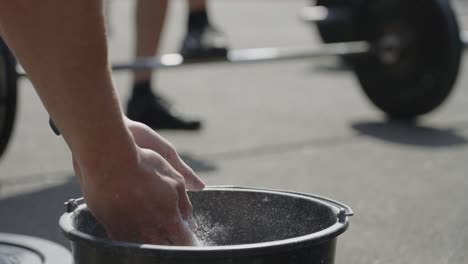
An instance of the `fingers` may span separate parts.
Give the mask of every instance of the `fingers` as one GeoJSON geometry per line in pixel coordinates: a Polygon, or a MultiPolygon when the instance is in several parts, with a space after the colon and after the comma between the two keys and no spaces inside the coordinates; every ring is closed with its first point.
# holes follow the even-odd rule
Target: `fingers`
{"type": "MultiPolygon", "coordinates": [[[[190,219],[192,215],[193,208],[186,191],[186,185],[185,178],[169,164],[169,162],[161,157],[158,153],[152,152],[152,156],[156,164],[162,161],[162,164],[160,164],[166,168],[163,170],[159,170],[159,172],[171,177],[171,186],[176,193],[177,203],[178,208],[183,219],[186,220],[190,219]]],[[[159,168],[155,168],[157,172],[159,168]]],[[[159,165],[156,166],[159,167],[159,165]]]]}
{"type": "Polygon", "coordinates": [[[198,191],[202,190],[205,186],[204,182],[198,177],[195,173],[180,157],[173,146],[166,140],[150,128],[141,124],[133,122],[129,127],[134,137],[136,143],[139,147],[153,150],[163,156],[165,160],[167,160],[172,167],[176,170],[185,178],[186,184],[187,189],[193,191],[198,191]]]}
{"type": "Polygon", "coordinates": [[[178,188],[179,202],[178,204],[180,212],[181,215],[183,220],[187,221],[191,219],[192,218],[193,208],[191,203],[185,190],[185,188],[183,184],[181,184],[178,188]]]}
{"type": "Polygon", "coordinates": [[[141,243],[142,239],[146,243],[161,245],[166,245],[189,246],[196,246],[199,244],[196,235],[192,231],[187,221],[185,221],[182,219],[180,214],[176,214],[173,220],[165,226],[161,226],[157,231],[153,230],[148,230],[144,232],[143,237],[138,239],[141,243]]]}
{"type": "Polygon", "coordinates": [[[163,158],[157,153],[147,149],[142,150],[153,163],[153,167],[156,172],[162,176],[170,176],[165,180],[170,181],[170,185],[173,190],[177,202],[176,204],[181,215],[184,220],[188,220],[192,218],[193,209],[192,205],[186,191],[186,181],[184,177],[177,171],[171,166],[167,160],[163,158]]]}
{"type": "Polygon", "coordinates": [[[177,193],[177,198],[178,200],[175,219],[171,224],[175,225],[173,230],[170,230],[168,240],[174,245],[179,245],[194,246],[198,243],[196,238],[193,232],[195,226],[197,226],[193,224],[193,207],[187,194],[185,187],[185,180],[178,172],[174,170],[173,172],[174,174],[173,179],[175,180],[173,186],[177,193]]]}
{"type": "Polygon", "coordinates": [[[194,223],[192,215],[193,213],[193,208],[185,189],[185,185],[183,183],[183,178],[181,182],[177,183],[176,188],[178,195],[178,210],[176,210],[176,214],[175,229],[170,232],[169,240],[175,245],[179,245],[194,246],[198,245],[198,240],[193,232],[196,226],[194,223]]]}
{"type": "Polygon", "coordinates": [[[195,173],[180,157],[176,151],[173,147],[169,145],[166,150],[164,158],[184,177],[187,189],[191,191],[201,191],[205,186],[204,182],[198,177],[195,173]]]}
{"type": "Polygon", "coordinates": [[[175,229],[170,231],[174,231],[169,234],[168,240],[174,245],[191,246],[197,246],[199,243],[197,238],[193,232],[190,227],[189,222],[182,219],[182,221],[178,221],[176,225],[174,227],[175,229]]]}
{"type": "MultiPolygon", "coordinates": [[[[145,214],[136,221],[136,220],[132,214],[131,219],[123,225],[106,226],[106,230],[109,237],[113,240],[137,243],[144,243],[162,245],[194,246],[198,245],[198,240],[193,231],[193,226],[191,226],[191,216],[185,215],[189,210],[191,213],[191,206],[189,206],[184,215],[179,208],[171,208],[166,211],[161,211],[156,214],[145,214]]],[[[189,205],[187,202],[185,206],[189,205]]]]}
{"type": "MultiPolygon", "coordinates": [[[[113,240],[118,241],[136,243],[154,244],[157,245],[173,245],[173,242],[169,238],[168,232],[162,226],[158,229],[152,228],[144,228],[136,230],[136,232],[127,232],[126,229],[132,229],[127,226],[127,227],[116,229],[110,229],[106,228],[106,232],[109,238],[113,240]]],[[[155,223],[151,223],[146,225],[150,226],[155,223]]]]}
{"type": "Polygon", "coordinates": [[[81,170],[75,158],[73,157],[72,156],[72,161],[74,170],[80,184],[81,186],[82,180],[82,175],[81,170]]]}

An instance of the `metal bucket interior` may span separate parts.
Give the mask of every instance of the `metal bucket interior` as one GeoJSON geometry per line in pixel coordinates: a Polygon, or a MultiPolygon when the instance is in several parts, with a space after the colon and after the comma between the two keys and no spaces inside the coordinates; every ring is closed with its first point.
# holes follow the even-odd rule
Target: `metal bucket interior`
{"type": "MultiPolygon", "coordinates": [[[[265,243],[283,244],[303,242],[316,243],[327,239],[334,238],[346,230],[348,223],[348,216],[353,214],[351,209],[345,205],[320,197],[295,193],[243,188],[223,187],[213,187],[197,193],[188,193],[194,208],[194,217],[198,225],[197,236],[201,241],[203,246],[214,246],[218,248],[249,244],[265,245],[265,243]]],[[[60,225],[69,239],[77,241],[93,239],[100,243],[106,243],[107,237],[106,232],[91,214],[84,205],[78,207],[71,213],[63,215],[60,225]]]]}

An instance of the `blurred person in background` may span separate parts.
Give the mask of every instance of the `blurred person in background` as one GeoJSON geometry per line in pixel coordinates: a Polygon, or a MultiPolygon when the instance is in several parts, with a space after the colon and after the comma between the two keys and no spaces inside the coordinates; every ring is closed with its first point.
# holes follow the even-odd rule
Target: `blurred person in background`
{"type": "MultiPolygon", "coordinates": [[[[153,91],[152,76],[152,70],[142,70],[134,73],[132,94],[127,105],[127,116],[131,119],[145,124],[155,129],[165,129],[198,130],[201,126],[201,121],[189,119],[181,116],[173,110],[168,102],[160,95],[153,91]]],[[[206,0],[187,0],[189,7],[186,34],[180,49],[180,53],[184,58],[184,60],[191,60],[204,59],[212,57],[226,56],[227,50],[226,42],[223,34],[213,26],[209,18],[206,0]]],[[[160,46],[163,27],[168,7],[168,0],[138,0],[136,6],[136,44],[135,57],[138,58],[155,56],[160,46]]]]}

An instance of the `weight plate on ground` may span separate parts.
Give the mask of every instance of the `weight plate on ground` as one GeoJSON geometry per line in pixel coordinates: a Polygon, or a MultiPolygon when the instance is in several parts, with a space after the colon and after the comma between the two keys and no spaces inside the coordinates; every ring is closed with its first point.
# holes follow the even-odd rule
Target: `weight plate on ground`
{"type": "Polygon", "coordinates": [[[0,233],[0,264],[72,264],[73,261],[71,253],[65,248],[60,245],[50,241],[35,237],[15,234],[0,233]]]}
{"type": "Polygon", "coordinates": [[[17,81],[16,64],[14,59],[10,52],[4,43],[0,39],[0,159],[8,144],[12,132],[15,119],[17,96],[17,81]]]}
{"type": "Polygon", "coordinates": [[[326,7],[328,11],[325,20],[317,21],[316,23],[318,31],[324,43],[331,43],[355,41],[361,40],[358,35],[359,29],[356,19],[359,15],[359,8],[361,5],[362,0],[317,0],[315,5],[326,7]]]}
{"type": "Polygon", "coordinates": [[[411,118],[432,111],[442,103],[450,93],[457,77],[461,58],[462,48],[457,20],[447,0],[368,0],[364,7],[365,11],[361,17],[360,25],[367,25],[362,27],[366,40],[373,44],[373,51],[367,55],[352,58],[351,62],[365,93],[375,105],[389,115],[398,118],[411,118]]]}

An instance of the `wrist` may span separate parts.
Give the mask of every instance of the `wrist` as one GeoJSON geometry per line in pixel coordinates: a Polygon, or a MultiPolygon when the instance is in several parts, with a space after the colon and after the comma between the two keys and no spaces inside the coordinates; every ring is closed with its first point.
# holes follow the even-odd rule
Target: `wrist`
{"type": "Polygon", "coordinates": [[[133,138],[127,128],[124,125],[119,131],[113,130],[106,134],[105,142],[97,142],[92,149],[77,155],[74,154],[81,167],[84,172],[84,176],[90,181],[107,183],[111,180],[114,180],[121,175],[129,174],[133,168],[137,167],[139,163],[139,159],[138,150],[133,138]]]}

